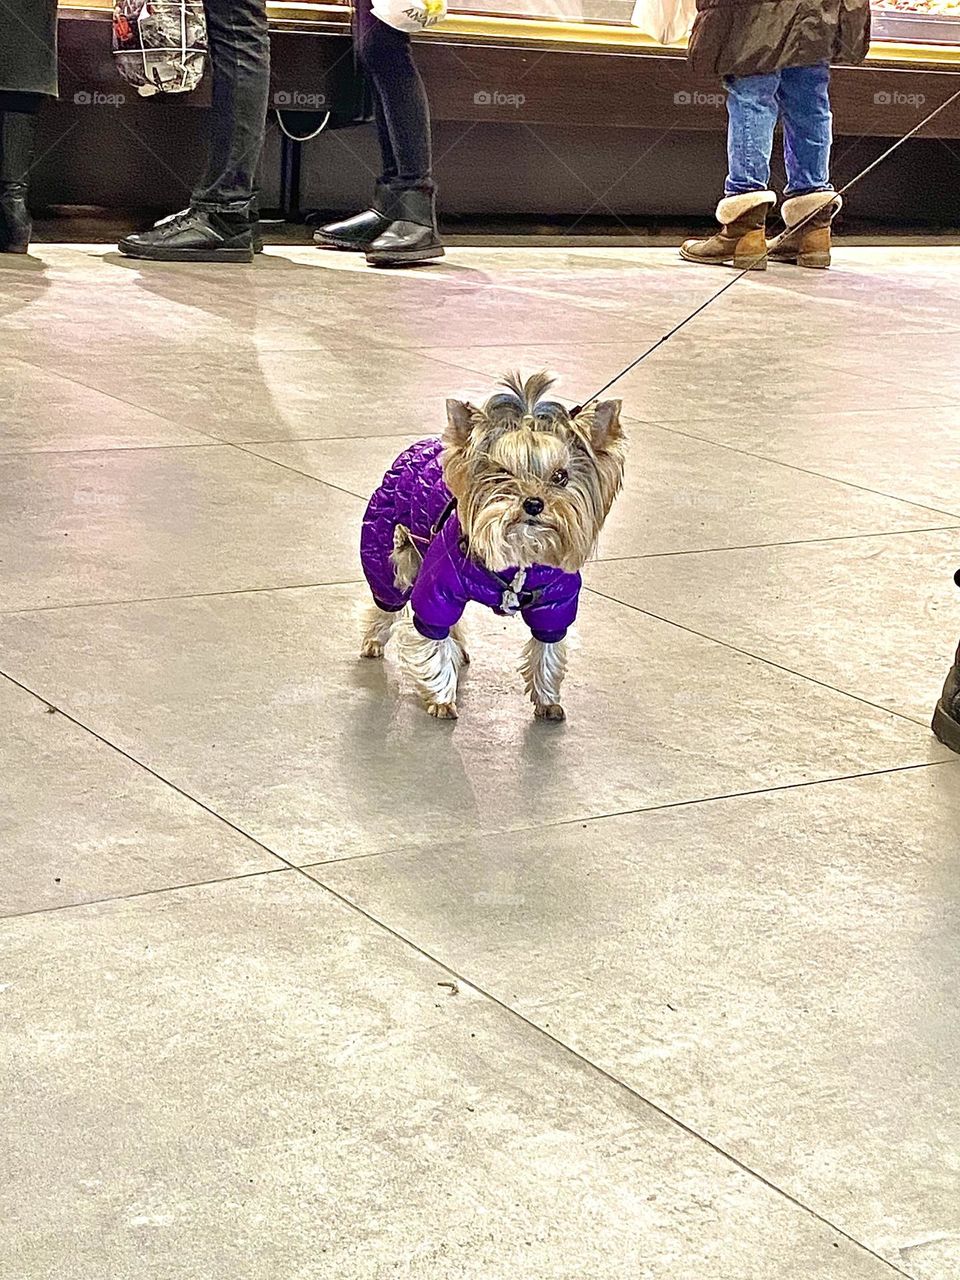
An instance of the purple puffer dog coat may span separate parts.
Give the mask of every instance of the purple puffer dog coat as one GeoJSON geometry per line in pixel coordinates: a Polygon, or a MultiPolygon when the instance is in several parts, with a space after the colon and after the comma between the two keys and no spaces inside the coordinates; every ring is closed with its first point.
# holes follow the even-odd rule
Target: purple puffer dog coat
{"type": "Polygon", "coordinates": [[[560,643],[577,616],[581,576],[538,564],[521,573],[515,566],[494,572],[470,558],[439,460],[443,446],[438,438],[417,442],[399,456],[368,503],[363,522],[361,540],[361,563],[377,606],[387,612],[397,612],[411,601],[416,629],[427,638],[444,639],[460,619],[468,601],[476,601],[503,615],[520,613],[535,638],[544,643],[560,643]],[[391,560],[395,529],[399,524],[408,529],[424,560],[412,590],[397,587],[391,560]]]}

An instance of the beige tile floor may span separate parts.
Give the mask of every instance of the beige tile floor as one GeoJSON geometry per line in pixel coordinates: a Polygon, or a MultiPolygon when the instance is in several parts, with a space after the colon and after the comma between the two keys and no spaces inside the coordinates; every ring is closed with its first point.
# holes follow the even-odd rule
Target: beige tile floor
{"type": "Polygon", "coordinates": [[[0,1280],[784,1280],[957,1280],[960,1257],[960,766],[926,727],[960,627],[960,266],[954,248],[842,249],[829,276],[781,268],[747,280],[620,385],[631,436],[629,481],[589,573],[564,727],[534,724],[517,687],[515,626],[477,616],[460,722],[441,726],[423,716],[395,670],[355,659],[362,589],[355,544],[365,496],[405,441],[438,431],[446,395],[483,392],[506,366],[555,368],[563,395],[579,401],[725,281],[660,249],[458,248],[436,269],[390,275],[304,249],[272,249],[251,268],[133,264],[100,247],[61,245],[0,262],[0,851],[0,1280]]]}

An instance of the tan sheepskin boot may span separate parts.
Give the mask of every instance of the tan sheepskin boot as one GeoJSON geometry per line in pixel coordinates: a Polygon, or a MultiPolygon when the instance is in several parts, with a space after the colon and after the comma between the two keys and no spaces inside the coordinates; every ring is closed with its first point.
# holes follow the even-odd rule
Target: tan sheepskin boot
{"type": "Polygon", "coordinates": [[[787,229],[782,235],[768,242],[769,257],[776,261],[793,263],[804,268],[827,269],[831,262],[831,224],[842,205],[842,198],[833,192],[816,192],[785,200],[782,209],[782,215],[787,229]]]}
{"type": "Polygon", "coordinates": [[[765,228],[767,215],[776,202],[776,194],[770,190],[724,197],[718,204],[716,216],[721,228],[719,233],[706,239],[685,241],[680,250],[681,257],[689,261],[715,265],[731,265],[740,269],[765,270],[767,266],[765,228]]]}

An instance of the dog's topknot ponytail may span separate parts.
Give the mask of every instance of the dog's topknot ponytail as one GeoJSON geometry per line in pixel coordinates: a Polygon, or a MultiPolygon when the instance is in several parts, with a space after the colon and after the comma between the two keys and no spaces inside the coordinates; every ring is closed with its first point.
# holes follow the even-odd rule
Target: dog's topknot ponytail
{"type": "Polygon", "coordinates": [[[566,421],[569,417],[568,411],[558,402],[543,399],[544,395],[553,386],[555,379],[543,370],[524,379],[518,370],[505,374],[500,383],[506,390],[497,393],[486,402],[483,412],[490,420],[505,425],[520,425],[526,419],[529,426],[535,423],[566,421]]]}

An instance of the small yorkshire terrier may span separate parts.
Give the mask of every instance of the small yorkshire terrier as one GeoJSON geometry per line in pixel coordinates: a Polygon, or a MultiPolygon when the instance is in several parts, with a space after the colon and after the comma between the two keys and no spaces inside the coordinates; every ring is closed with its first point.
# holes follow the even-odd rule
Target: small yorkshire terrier
{"type": "Polygon", "coordinates": [[[576,617],[583,565],[590,557],[623,479],[625,443],[619,419],[621,401],[595,402],[573,413],[545,396],[554,381],[544,372],[522,381],[518,373],[506,376],[497,392],[479,409],[458,400],[447,400],[448,425],[443,438],[421,441],[400,455],[369,502],[363,524],[360,558],[376,605],[360,649],[363,657],[379,659],[397,621],[401,661],[416,683],[431,716],[455,720],[459,672],[469,660],[458,625],[468,601],[478,601],[502,615],[520,614],[533,635],[524,649],[521,671],[538,719],[563,721],[560,690],[566,667],[566,633],[576,617]]]}

